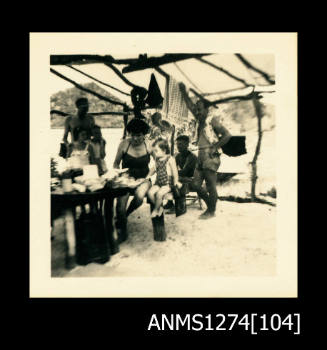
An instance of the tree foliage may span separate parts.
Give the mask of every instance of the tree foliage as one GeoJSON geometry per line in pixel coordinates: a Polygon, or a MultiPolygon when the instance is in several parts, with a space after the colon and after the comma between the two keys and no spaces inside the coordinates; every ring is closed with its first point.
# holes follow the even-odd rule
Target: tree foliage
{"type": "MultiPolygon", "coordinates": [[[[51,96],[50,103],[50,110],[58,110],[72,115],[76,114],[77,110],[75,104],[76,100],[81,97],[86,97],[89,102],[89,113],[107,112],[110,111],[118,112],[122,110],[122,107],[99,99],[95,96],[80,90],[74,87],[56,93],[51,96]]],[[[123,128],[123,117],[118,115],[102,115],[100,116],[95,116],[95,121],[100,127],[117,128],[123,128]]],[[[123,102],[115,96],[100,87],[96,83],[90,82],[92,83],[80,84],[87,88],[113,100],[123,102]]],[[[51,128],[60,128],[64,127],[65,117],[55,114],[51,114],[51,128]]]]}

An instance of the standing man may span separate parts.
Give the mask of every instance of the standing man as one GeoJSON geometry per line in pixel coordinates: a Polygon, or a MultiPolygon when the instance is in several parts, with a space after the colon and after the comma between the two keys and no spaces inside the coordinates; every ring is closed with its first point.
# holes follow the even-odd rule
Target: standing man
{"type": "Polygon", "coordinates": [[[63,139],[63,141],[67,146],[68,142],[68,134],[71,133],[71,138],[72,142],[77,141],[74,138],[74,134],[73,130],[78,127],[81,127],[87,131],[87,139],[90,139],[92,134],[92,129],[95,124],[94,117],[88,114],[87,114],[89,107],[87,98],[78,98],[75,103],[78,111],[77,116],[68,116],[65,121],[65,129],[63,139]]]}
{"type": "Polygon", "coordinates": [[[193,179],[192,186],[197,192],[200,198],[204,200],[207,206],[207,210],[199,216],[200,219],[208,219],[215,216],[216,206],[218,196],[216,187],[217,185],[217,171],[220,165],[220,148],[229,141],[231,135],[227,129],[219,122],[219,117],[214,115],[209,115],[209,109],[210,105],[209,101],[202,99],[199,100],[194,104],[189,97],[184,84],[180,82],[180,88],[186,103],[188,107],[197,120],[198,125],[197,142],[199,151],[198,152],[198,159],[193,179]],[[206,183],[206,189],[202,187],[203,179],[206,183]]]}

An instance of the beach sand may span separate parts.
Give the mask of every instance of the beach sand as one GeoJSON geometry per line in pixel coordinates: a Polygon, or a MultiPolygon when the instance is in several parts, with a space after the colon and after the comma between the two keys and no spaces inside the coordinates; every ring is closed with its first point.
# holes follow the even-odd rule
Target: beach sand
{"type": "Polygon", "coordinates": [[[149,277],[162,276],[166,277],[183,276],[187,277],[196,276],[273,276],[276,271],[276,207],[264,204],[254,203],[238,203],[226,201],[218,201],[216,217],[206,220],[197,220],[201,212],[198,202],[188,206],[187,213],[177,218],[174,214],[165,214],[165,225],[168,239],[164,242],[154,242],[149,206],[145,203],[129,217],[128,226],[129,236],[127,240],[121,244],[119,253],[112,255],[109,261],[105,264],[92,263],[86,266],[77,266],[70,271],[64,270],[64,227],[62,218],[57,219],[53,232],[55,238],[52,242],[52,277],[108,277],[112,276],[129,277],[149,277]]]}
{"type": "MultiPolygon", "coordinates": [[[[206,221],[197,218],[205,208],[201,211],[198,202],[187,206],[187,213],[177,218],[174,214],[165,215],[165,225],[168,239],[164,242],[157,242],[153,240],[153,232],[149,206],[145,200],[143,205],[129,217],[128,224],[129,237],[127,241],[121,244],[119,253],[112,255],[109,261],[103,265],[92,263],[86,266],[78,266],[70,271],[64,270],[64,227],[62,218],[56,220],[53,232],[55,238],[52,242],[52,277],[128,277],[140,276],[144,277],[163,276],[167,277],[180,276],[258,276],[273,276],[276,271],[276,206],[256,203],[241,203],[218,200],[216,217],[206,221]]],[[[252,159],[258,135],[254,132],[247,135],[247,145],[248,153],[243,160],[239,157],[222,159],[222,171],[238,172],[238,174],[225,183],[217,186],[219,196],[249,198],[251,186],[250,180],[250,167],[242,167],[239,163],[248,164],[252,159]]],[[[258,161],[258,168],[257,195],[265,194],[276,186],[275,165],[275,130],[265,132],[262,142],[262,147],[258,161]]],[[[268,196],[260,197],[276,204],[276,200],[268,196]]]]}

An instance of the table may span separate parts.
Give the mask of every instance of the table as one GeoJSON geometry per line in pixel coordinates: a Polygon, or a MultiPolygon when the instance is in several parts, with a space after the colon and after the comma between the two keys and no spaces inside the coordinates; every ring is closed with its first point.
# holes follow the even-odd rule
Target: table
{"type": "Polygon", "coordinates": [[[95,207],[101,212],[106,234],[106,244],[109,252],[108,257],[113,254],[117,253],[119,250],[119,246],[117,241],[114,236],[115,225],[113,221],[114,217],[114,199],[124,195],[133,190],[132,189],[126,188],[110,188],[106,187],[100,191],[80,193],[76,192],[66,193],[51,193],[51,221],[57,216],[63,213],[65,220],[65,239],[67,248],[66,253],[66,268],[72,268],[76,263],[76,250],[75,221],[76,207],[88,204],[94,208],[95,207]],[[104,213],[102,216],[102,207],[104,213]]]}

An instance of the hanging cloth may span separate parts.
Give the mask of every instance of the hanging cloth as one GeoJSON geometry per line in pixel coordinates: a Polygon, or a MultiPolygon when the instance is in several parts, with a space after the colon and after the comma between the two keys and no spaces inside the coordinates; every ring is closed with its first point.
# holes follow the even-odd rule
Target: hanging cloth
{"type": "Polygon", "coordinates": [[[134,116],[137,118],[144,119],[144,117],[141,112],[143,108],[144,110],[145,104],[145,99],[147,95],[147,91],[146,89],[142,87],[136,86],[131,91],[131,98],[134,108],[134,116]]]}
{"type": "Polygon", "coordinates": [[[176,126],[181,126],[185,123],[187,123],[188,115],[188,109],[181,92],[179,86],[179,82],[169,75],[169,78],[166,82],[165,96],[163,105],[162,110],[168,121],[176,126]]]}
{"type": "Polygon", "coordinates": [[[154,74],[152,72],[148,89],[148,93],[147,97],[145,101],[148,105],[149,107],[153,108],[157,108],[162,104],[163,100],[159,87],[154,74]]]}
{"type": "Polygon", "coordinates": [[[234,157],[243,155],[247,153],[245,140],[247,136],[232,136],[228,142],[224,145],[221,148],[224,154],[228,155],[229,156],[234,157]]]}

